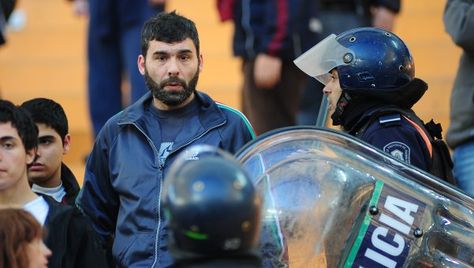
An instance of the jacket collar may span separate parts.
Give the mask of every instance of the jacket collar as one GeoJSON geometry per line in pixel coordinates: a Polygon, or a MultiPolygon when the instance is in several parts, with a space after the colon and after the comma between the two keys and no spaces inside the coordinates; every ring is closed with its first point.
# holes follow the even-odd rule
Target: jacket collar
{"type": "MultiPolygon", "coordinates": [[[[202,124],[204,128],[208,128],[221,123],[225,120],[225,116],[218,108],[215,102],[206,94],[202,92],[195,91],[195,97],[199,103],[199,117],[202,124]]],[[[153,98],[150,91],[149,91],[137,101],[125,109],[120,113],[117,121],[119,125],[126,124],[140,124],[140,123],[145,115],[148,105],[152,105],[153,98]]]]}
{"type": "Polygon", "coordinates": [[[74,205],[75,201],[80,189],[80,187],[78,183],[76,178],[70,169],[63,163],[61,165],[61,180],[63,184],[63,186],[66,192],[66,200],[67,204],[72,205],[74,205]]]}

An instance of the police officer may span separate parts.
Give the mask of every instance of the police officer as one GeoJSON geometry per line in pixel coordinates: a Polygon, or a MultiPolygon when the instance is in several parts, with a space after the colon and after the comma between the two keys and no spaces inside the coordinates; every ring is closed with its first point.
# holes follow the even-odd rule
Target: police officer
{"type": "Polygon", "coordinates": [[[170,251],[175,261],[174,267],[261,267],[261,261],[258,253],[257,244],[259,236],[261,202],[252,182],[236,160],[230,154],[208,146],[194,146],[181,156],[173,165],[165,181],[163,204],[166,218],[169,222],[170,233],[168,238],[170,251]]]}
{"type": "Polygon", "coordinates": [[[414,77],[415,71],[413,59],[407,47],[401,39],[393,33],[381,29],[366,27],[368,28],[356,28],[337,35],[332,34],[295,60],[295,64],[309,75],[314,77],[325,85],[323,91],[329,102],[328,113],[331,117],[333,125],[340,126],[347,132],[371,144],[398,159],[406,162],[430,173],[433,167],[431,142],[411,107],[422,97],[428,86],[423,80],[414,77]]]}

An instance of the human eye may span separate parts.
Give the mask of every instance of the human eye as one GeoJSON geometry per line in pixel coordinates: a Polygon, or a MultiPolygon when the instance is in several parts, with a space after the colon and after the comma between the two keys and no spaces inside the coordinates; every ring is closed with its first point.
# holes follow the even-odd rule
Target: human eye
{"type": "Polygon", "coordinates": [[[165,54],[163,54],[159,53],[161,54],[156,54],[154,57],[155,60],[159,62],[165,62],[167,60],[168,56],[165,54]]]}
{"type": "Polygon", "coordinates": [[[50,140],[39,140],[39,144],[42,145],[49,145],[53,142],[50,140]]]}
{"type": "Polygon", "coordinates": [[[14,148],[15,146],[15,144],[14,143],[10,141],[5,141],[7,142],[4,142],[1,144],[2,148],[9,150],[14,148]]]}
{"type": "Polygon", "coordinates": [[[180,58],[181,61],[189,61],[191,59],[191,55],[187,54],[181,54],[179,58],[180,58]]]}
{"type": "Polygon", "coordinates": [[[54,136],[46,135],[44,136],[40,136],[38,139],[38,145],[44,146],[48,146],[54,143],[55,142],[55,138],[54,136]]]}

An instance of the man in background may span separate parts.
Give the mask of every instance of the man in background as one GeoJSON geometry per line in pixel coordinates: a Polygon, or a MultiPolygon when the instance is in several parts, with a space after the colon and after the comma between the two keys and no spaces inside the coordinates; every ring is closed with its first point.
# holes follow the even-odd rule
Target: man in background
{"type": "Polygon", "coordinates": [[[462,54],[453,88],[451,95],[450,110],[450,124],[446,138],[448,144],[454,151],[453,155],[454,169],[454,176],[460,188],[472,196],[474,196],[474,97],[474,8],[474,0],[449,0],[446,4],[444,15],[444,23],[446,32],[450,35],[454,43],[462,49],[462,54]]]}
{"type": "Polygon", "coordinates": [[[0,100],[0,208],[22,208],[32,214],[38,222],[49,231],[44,239],[47,246],[54,253],[49,259],[49,267],[108,267],[105,251],[99,247],[97,235],[94,231],[85,217],[74,207],[59,204],[47,195],[40,196],[33,192],[28,182],[27,171],[28,167],[33,164],[37,152],[38,130],[27,111],[6,100],[0,100]]]}
{"type": "Polygon", "coordinates": [[[249,119],[258,135],[277,128],[295,125],[298,108],[302,92],[308,78],[291,61],[319,41],[317,19],[317,0],[251,0],[247,1],[219,0],[218,5],[219,13],[222,21],[232,20],[234,25],[233,46],[233,55],[242,59],[243,84],[242,93],[242,110],[249,119]]]}
{"type": "Polygon", "coordinates": [[[95,137],[108,119],[129,104],[134,102],[146,93],[147,89],[143,80],[136,67],[136,60],[140,52],[140,34],[142,26],[147,19],[160,12],[164,11],[166,0],[72,0],[74,5],[74,10],[76,14],[89,17],[87,44],[88,88],[88,104],[93,130],[95,137]]]}
{"type": "Polygon", "coordinates": [[[65,113],[61,105],[50,99],[42,98],[36,98],[24,102],[21,106],[27,110],[38,128],[39,132],[38,137],[38,145],[37,156],[33,164],[28,167],[28,177],[34,192],[36,193],[50,196],[60,203],[65,203],[73,206],[80,189],[79,185],[73,173],[63,162],[63,157],[70,149],[71,141],[71,137],[68,131],[68,121],[65,113]]]}

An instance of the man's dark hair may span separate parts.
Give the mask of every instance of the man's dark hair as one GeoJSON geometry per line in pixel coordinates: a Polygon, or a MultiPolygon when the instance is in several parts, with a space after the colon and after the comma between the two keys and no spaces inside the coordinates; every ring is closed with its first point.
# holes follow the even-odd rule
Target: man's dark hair
{"type": "Polygon", "coordinates": [[[37,148],[38,136],[38,129],[27,111],[22,108],[15,105],[9,101],[0,99],[0,123],[11,123],[13,127],[17,129],[18,134],[20,137],[24,145],[26,151],[37,148]]]}
{"type": "Polygon", "coordinates": [[[171,13],[162,12],[149,19],[144,25],[141,34],[141,45],[142,55],[146,57],[146,54],[149,46],[149,42],[154,40],[169,43],[181,42],[187,38],[190,38],[193,42],[196,48],[197,55],[200,54],[199,36],[194,22],[184,17],[179,15],[175,11],[169,12],[171,13]]]}
{"type": "Polygon", "coordinates": [[[60,104],[50,99],[44,98],[35,98],[22,103],[21,107],[25,109],[29,112],[31,117],[36,124],[40,124],[41,123],[55,130],[59,135],[63,142],[65,137],[68,133],[68,121],[65,112],[60,104]]]}

